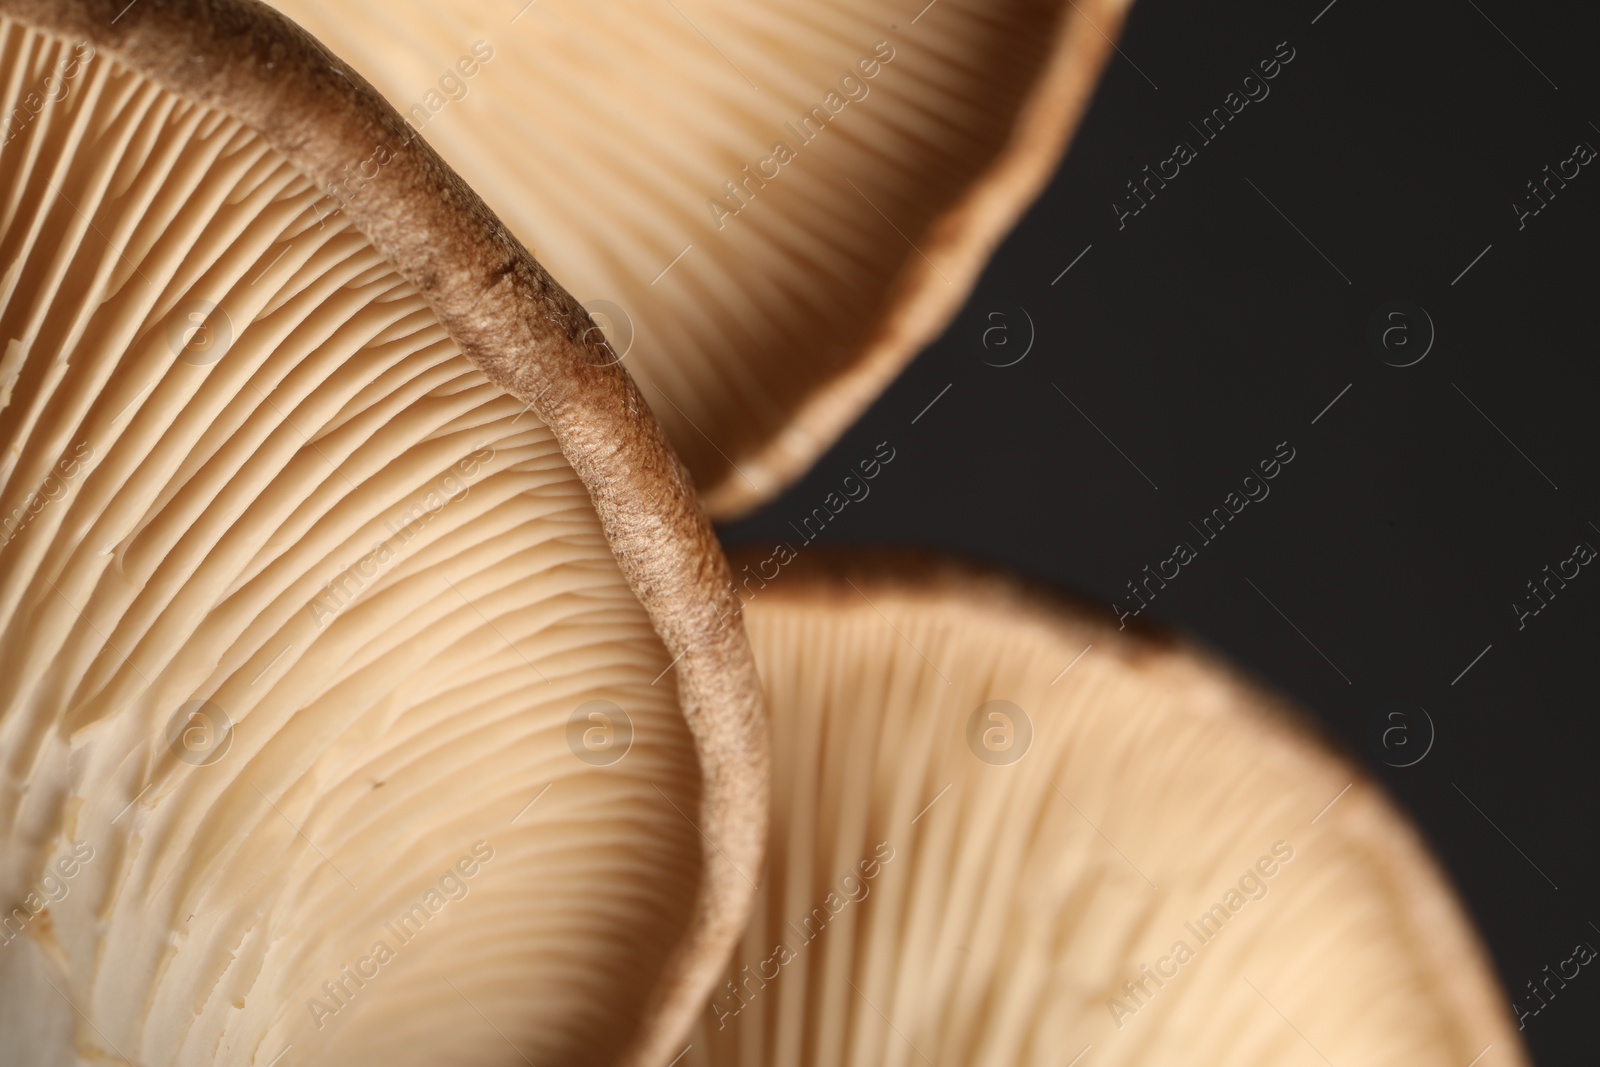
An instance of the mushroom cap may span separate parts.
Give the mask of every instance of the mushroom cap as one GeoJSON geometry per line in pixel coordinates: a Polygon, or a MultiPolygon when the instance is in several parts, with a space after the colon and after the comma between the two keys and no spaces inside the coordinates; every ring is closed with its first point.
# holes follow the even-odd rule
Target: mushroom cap
{"type": "Polygon", "coordinates": [[[1089,98],[1121,23],[1128,0],[937,0],[927,3],[772,0],[680,0],[659,4],[486,4],[470,0],[274,0],[275,4],[367,75],[571,290],[628,339],[626,359],[695,478],[713,518],[734,518],[796,480],[958,310],[993,248],[1050,176],[1089,98]]]}
{"type": "Polygon", "coordinates": [[[750,585],[744,614],[768,696],[775,756],[768,875],[749,931],[703,1016],[686,1064],[1062,1065],[1085,1052],[1081,1064],[1349,1064],[1462,1067],[1493,1045],[1490,1063],[1526,1064],[1510,1015],[1467,919],[1416,834],[1372,782],[1318,739],[1295,713],[1184,642],[1119,628],[1105,615],[1029,591],[1008,578],[934,559],[865,554],[734,557],[768,580],[750,585]]]}
{"type": "Polygon", "coordinates": [[[727,565],[658,424],[588,316],[369,85],[285,18],[253,0],[0,0],[5,135],[0,162],[0,766],[0,1061],[50,1067],[87,1061],[180,1064],[299,1062],[660,1062],[670,1057],[744,922],[761,864],[766,749],[759,688],[738,618],[718,618],[727,565]]]}

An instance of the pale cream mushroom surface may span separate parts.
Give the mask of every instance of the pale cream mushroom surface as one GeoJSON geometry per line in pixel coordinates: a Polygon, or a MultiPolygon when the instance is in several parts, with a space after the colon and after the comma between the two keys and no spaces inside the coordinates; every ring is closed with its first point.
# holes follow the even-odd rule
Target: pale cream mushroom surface
{"type": "Polygon", "coordinates": [[[714,518],[731,518],[776,495],[804,472],[958,310],[992,249],[1049,178],[1088,102],[1125,16],[1126,0],[666,0],[650,3],[441,0],[274,0],[275,4],[367,76],[607,328],[692,473],[714,518]]]}
{"type": "Polygon", "coordinates": [[[0,1064],[28,1065],[659,1063],[670,1057],[739,929],[760,872],[765,739],[752,666],[738,621],[716,618],[725,562],[658,425],[579,307],[357,76],[269,8],[242,0],[123,4],[0,2],[0,112],[12,116],[0,152],[0,1064]]]}
{"type": "Polygon", "coordinates": [[[802,549],[799,557],[755,555],[739,570],[745,617],[769,699],[775,767],[768,874],[750,929],[703,1014],[686,1064],[1018,1067],[1193,1065],[1197,1067],[1512,1066],[1527,1064],[1510,1010],[1468,920],[1415,831],[1376,787],[1283,704],[1184,642],[1119,627],[1106,613],[1056,601],[1010,579],[938,559],[875,554],[823,556],[802,549]]]}

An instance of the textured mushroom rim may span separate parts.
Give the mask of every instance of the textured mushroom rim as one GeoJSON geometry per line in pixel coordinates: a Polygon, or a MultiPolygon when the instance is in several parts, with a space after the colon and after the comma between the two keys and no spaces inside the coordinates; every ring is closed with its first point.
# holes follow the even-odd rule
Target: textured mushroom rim
{"type": "Polygon", "coordinates": [[[763,858],[768,759],[762,698],[746,638],[736,617],[723,618],[728,568],[687,477],[633,382],[612,357],[587,314],[366,81],[288,19],[254,0],[0,0],[0,13],[60,37],[84,41],[162,87],[246,124],[338,200],[357,228],[426,299],[463,354],[497,385],[522,400],[548,425],[590,495],[618,564],[674,660],[679,697],[701,764],[702,879],[691,925],[663,971],[625,1063],[664,1063],[701,1003],[749,913],[763,858]],[[377,172],[352,194],[347,178],[377,172]]]}
{"type": "MultiPolygon", "coordinates": [[[[880,318],[860,358],[814,383],[790,416],[790,427],[830,444],[881,394],[900,371],[947,326],[959,310],[994,249],[1049,180],[1086,110],[1125,17],[1125,5],[1114,1],[1085,4],[1093,16],[1074,3],[1061,16],[1051,54],[994,161],[953,206],[930,223],[927,237],[918,242],[925,255],[908,255],[884,302],[890,311],[880,318]],[[939,274],[932,260],[948,263],[949,279],[939,274]]],[[[720,520],[737,518],[764,502],[731,471],[706,489],[708,510],[720,520]]],[[[775,434],[750,457],[771,472],[778,487],[788,487],[809,469],[818,456],[793,454],[775,434]]]]}
{"type": "MultiPolygon", "coordinates": [[[[974,608],[989,609],[1008,619],[1054,630],[1068,622],[1085,623],[1107,633],[1108,644],[1118,637],[1135,664],[1142,655],[1179,658],[1202,665],[1242,693],[1257,697],[1265,713],[1253,711],[1264,732],[1275,734],[1309,765],[1338,764],[1350,780],[1352,793],[1378,797],[1398,832],[1364,839],[1375,864],[1402,875],[1404,882],[1420,890],[1396,899],[1395,907],[1420,935],[1416,942],[1432,951],[1427,963],[1435,974],[1476,976],[1478,980],[1439,983],[1460,1018],[1503,1018],[1506,1002],[1484,948],[1465,932],[1475,928],[1458,904],[1441,867],[1409,825],[1397,817],[1384,789],[1339,753],[1339,746],[1301,713],[1188,640],[1143,621],[1119,631],[1114,615],[1097,604],[1027,584],[1002,571],[921,551],[819,550],[797,556],[757,595],[765,605],[829,601],[857,607],[878,593],[923,602],[931,614],[942,608],[970,615],[974,608]]],[[[768,557],[741,547],[728,553],[735,569],[768,557]]]]}

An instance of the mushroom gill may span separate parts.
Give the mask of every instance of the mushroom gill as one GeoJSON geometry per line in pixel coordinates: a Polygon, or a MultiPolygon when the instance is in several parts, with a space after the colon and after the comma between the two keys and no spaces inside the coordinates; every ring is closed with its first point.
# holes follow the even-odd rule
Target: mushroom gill
{"type": "Polygon", "coordinates": [[[732,517],[771,497],[801,474],[956,312],[993,247],[1048,178],[1083,110],[1122,21],[1127,0],[823,0],[689,0],[641,5],[423,0],[272,0],[367,76],[574,293],[632,337],[626,359],[717,518],[732,517]]]}
{"type": "Polygon", "coordinates": [[[704,1013],[686,1063],[706,1065],[993,1065],[1370,1065],[1461,1067],[1473,1061],[1504,1067],[1527,1063],[1473,931],[1414,832],[1367,779],[1320,743],[1280,705],[1197,653],[1171,641],[1119,631],[1110,620],[1027,593],[1009,581],[942,563],[844,556],[789,560],[767,585],[746,584],[744,613],[770,703],[775,770],[768,874],[752,925],[704,1013]]]}
{"type": "Polygon", "coordinates": [[[397,147],[363,197],[329,198],[327,173],[360,162],[400,121],[281,17],[253,3],[142,4],[112,21],[112,4],[0,2],[0,112],[13,117],[0,153],[0,1063],[41,1067],[93,1064],[653,1063],[683,1029],[743,916],[738,879],[705,858],[759,872],[758,835],[730,833],[724,810],[760,811],[758,706],[737,626],[696,643],[702,591],[726,566],[626,376],[579,343],[586,321],[518,247],[491,245],[495,222],[422,145],[397,147]],[[718,761],[747,767],[735,782],[718,761]]]}

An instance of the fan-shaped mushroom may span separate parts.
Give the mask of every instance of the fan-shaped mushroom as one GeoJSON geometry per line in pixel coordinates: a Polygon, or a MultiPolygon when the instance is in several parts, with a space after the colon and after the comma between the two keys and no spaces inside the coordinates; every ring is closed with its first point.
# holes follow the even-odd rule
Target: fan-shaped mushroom
{"type": "Polygon", "coordinates": [[[1509,1015],[1466,920],[1412,831],[1364,777],[1320,743],[1277,703],[1181,644],[1119,631],[1112,621],[1032,595],[999,578],[924,560],[804,556],[742,589],[746,620],[768,695],[775,761],[768,876],[750,930],[704,1015],[686,1063],[961,1067],[1310,1064],[1464,1067],[1493,1045],[1485,1064],[1525,1064],[1509,1015]]]}
{"type": "Polygon", "coordinates": [[[877,0],[873,3],[691,0],[652,4],[482,3],[475,0],[273,0],[278,6],[364,72],[576,295],[630,325],[629,363],[717,518],[732,516],[769,497],[801,474],[956,311],[994,245],[1048,178],[1092,92],[1127,0],[877,0]]]}
{"type": "Polygon", "coordinates": [[[11,117],[0,156],[0,810],[0,1061],[8,1064],[657,1063],[670,1056],[738,932],[759,875],[765,752],[757,688],[741,629],[716,617],[724,561],[657,424],[586,315],[361,79],[276,13],[250,1],[0,0],[0,110],[11,117]]]}

